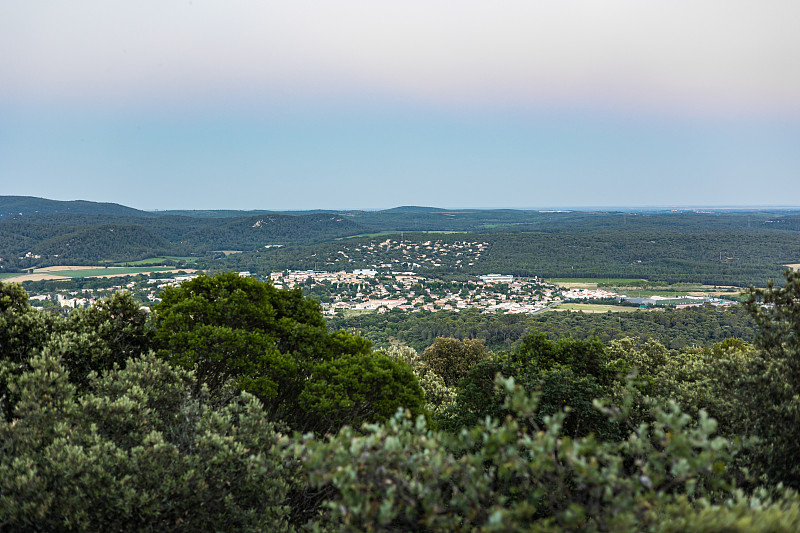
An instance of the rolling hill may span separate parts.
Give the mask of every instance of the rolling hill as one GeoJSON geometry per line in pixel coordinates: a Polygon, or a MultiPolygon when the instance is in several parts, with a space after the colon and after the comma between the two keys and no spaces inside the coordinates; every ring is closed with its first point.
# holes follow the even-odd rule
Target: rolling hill
{"type": "Polygon", "coordinates": [[[268,245],[302,245],[365,233],[373,229],[334,213],[321,213],[298,215],[237,212],[240,216],[224,217],[208,217],[165,215],[141,211],[114,204],[99,204],[91,202],[64,202],[24,197],[0,197],[0,203],[9,215],[0,219],[0,272],[12,272],[20,269],[59,264],[86,264],[101,261],[127,261],[162,255],[187,255],[223,249],[256,250],[268,245]]]}

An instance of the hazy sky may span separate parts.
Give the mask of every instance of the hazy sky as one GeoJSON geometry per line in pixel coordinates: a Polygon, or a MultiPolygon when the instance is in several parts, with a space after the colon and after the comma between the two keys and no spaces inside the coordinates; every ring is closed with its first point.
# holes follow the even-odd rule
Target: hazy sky
{"type": "Polygon", "coordinates": [[[375,208],[414,204],[448,207],[517,207],[703,205],[800,205],[800,3],[796,0],[554,0],[550,1],[394,0],[291,1],[247,0],[99,0],[0,2],[0,194],[116,202],[141,208],[254,209],[375,208]]]}

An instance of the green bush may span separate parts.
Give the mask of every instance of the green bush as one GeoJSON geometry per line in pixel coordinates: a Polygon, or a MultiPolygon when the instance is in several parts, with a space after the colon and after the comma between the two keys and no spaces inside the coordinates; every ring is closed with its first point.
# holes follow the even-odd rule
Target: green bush
{"type": "Polygon", "coordinates": [[[278,437],[257,399],[244,393],[220,408],[205,402],[205,394],[192,394],[193,375],[170,366],[151,355],[129,361],[125,369],[112,370],[101,377],[91,375],[92,387],[79,399],[58,354],[48,349],[29,361],[30,369],[11,379],[8,387],[19,396],[12,422],[0,422],[0,525],[12,531],[242,531],[287,530],[289,513],[284,504],[292,472],[279,454],[278,437]]]}

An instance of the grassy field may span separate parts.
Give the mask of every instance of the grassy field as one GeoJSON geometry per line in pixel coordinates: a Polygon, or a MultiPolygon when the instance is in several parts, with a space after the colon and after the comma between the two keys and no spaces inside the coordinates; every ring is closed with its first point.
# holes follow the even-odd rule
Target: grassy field
{"type": "Polygon", "coordinates": [[[702,293],[711,296],[727,296],[736,295],[744,289],[735,287],[725,288],[710,285],[690,284],[677,284],[652,287],[646,287],[647,280],[642,279],[620,278],[554,278],[547,281],[569,289],[573,288],[586,289],[596,289],[600,283],[603,289],[633,297],[647,297],[658,296],[679,298],[691,294],[702,293]]]}
{"type": "Polygon", "coordinates": [[[20,275],[20,273],[0,273],[0,280],[2,280],[8,278],[19,277],[20,275]]]}
{"type": "Polygon", "coordinates": [[[702,286],[686,287],[680,287],[673,289],[660,288],[656,289],[643,288],[617,287],[607,287],[607,289],[631,297],[642,297],[661,296],[671,298],[678,298],[692,294],[704,294],[710,296],[735,296],[744,290],[740,288],[722,289],[707,285],[702,286]]]}
{"type": "Polygon", "coordinates": [[[106,268],[94,268],[78,270],[65,270],[53,271],[50,273],[64,277],[77,278],[96,276],[115,276],[134,275],[146,273],[168,271],[176,270],[172,267],[110,267],[106,268]]]}
{"type": "Polygon", "coordinates": [[[554,311],[581,311],[587,313],[605,313],[610,311],[613,312],[630,312],[637,311],[638,307],[626,306],[621,306],[600,304],[566,303],[558,306],[552,309],[554,311]]]}
{"type": "Polygon", "coordinates": [[[546,281],[560,285],[577,284],[592,284],[596,285],[600,283],[619,286],[641,286],[643,282],[646,282],[647,280],[635,278],[555,278],[546,280],[546,281]]]}
{"type": "Polygon", "coordinates": [[[685,291],[665,289],[646,289],[618,287],[611,287],[610,290],[632,297],[648,297],[655,296],[672,297],[676,298],[699,292],[706,292],[698,289],[690,291],[685,291]]]}
{"type": "Polygon", "coordinates": [[[195,269],[180,269],[173,267],[118,267],[64,266],[58,266],[56,267],[48,267],[36,269],[33,273],[27,272],[4,276],[7,279],[13,282],[38,281],[74,278],[97,277],[112,277],[153,273],[166,272],[176,272],[180,271],[191,272],[195,272],[195,269]]]}
{"type": "Polygon", "coordinates": [[[361,315],[376,314],[378,310],[358,309],[347,309],[343,311],[344,317],[349,318],[361,315]]]}
{"type": "Polygon", "coordinates": [[[189,256],[164,256],[162,257],[152,258],[135,261],[130,261],[115,263],[112,264],[115,266],[120,266],[129,265],[133,266],[162,265],[165,260],[193,262],[197,260],[197,257],[189,256]]]}

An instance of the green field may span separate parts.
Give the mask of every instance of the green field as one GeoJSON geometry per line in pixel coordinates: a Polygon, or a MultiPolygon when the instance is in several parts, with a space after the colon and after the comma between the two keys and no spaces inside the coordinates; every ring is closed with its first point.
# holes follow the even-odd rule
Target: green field
{"type": "Polygon", "coordinates": [[[77,278],[97,276],[114,276],[135,275],[145,273],[167,271],[176,270],[172,267],[109,267],[107,268],[101,268],[81,270],[68,270],[49,272],[53,275],[73,278],[77,278]]]}
{"type": "Polygon", "coordinates": [[[640,286],[648,280],[637,278],[555,278],[546,280],[551,283],[558,284],[580,283],[583,284],[604,284],[622,286],[640,286]]]}
{"type": "Polygon", "coordinates": [[[697,286],[693,287],[682,287],[674,289],[660,289],[621,287],[603,287],[609,290],[632,297],[643,297],[660,296],[672,298],[680,298],[689,294],[704,293],[711,295],[734,296],[739,294],[744,289],[725,291],[721,291],[711,286],[697,286]]]}
{"type": "Polygon", "coordinates": [[[681,291],[665,289],[651,289],[641,288],[643,289],[626,287],[607,287],[606,289],[632,297],[644,297],[659,296],[677,298],[684,296],[691,293],[704,292],[702,290],[686,291],[681,291]]]}
{"type": "Polygon", "coordinates": [[[555,311],[581,311],[589,313],[621,312],[632,312],[638,310],[638,308],[630,306],[621,306],[601,304],[564,303],[552,309],[555,311]]]}
{"type": "Polygon", "coordinates": [[[17,277],[23,274],[21,273],[0,273],[0,280],[8,278],[17,277]]]}
{"type": "Polygon", "coordinates": [[[343,317],[348,318],[355,317],[360,315],[377,314],[377,310],[361,309],[347,309],[343,311],[343,317]]]}
{"type": "Polygon", "coordinates": [[[164,261],[168,260],[175,261],[179,261],[192,262],[197,260],[199,258],[192,256],[163,256],[159,257],[146,259],[135,261],[127,261],[114,263],[115,266],[132,265],[138,265],[142,266],[147,265],[162,265],[164,261]]]}

